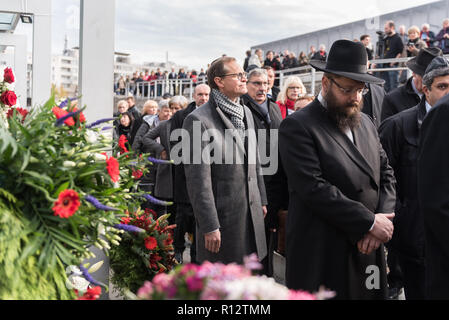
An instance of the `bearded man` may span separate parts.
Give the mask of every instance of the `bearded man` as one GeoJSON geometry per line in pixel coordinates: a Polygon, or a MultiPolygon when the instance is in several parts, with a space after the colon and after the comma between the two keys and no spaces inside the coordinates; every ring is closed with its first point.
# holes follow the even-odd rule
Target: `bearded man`
{"type": "Polygon", "coordinates": [[[375,125],[369,117],[361,112],[366,83],[382,83],[383,81],[367,73],[367,52],[362,44],[340,39],[333,44],[327,62],[311,61],[312,67],[325,72],[322,82],[322,90],[317,99],[306,107],[288,117],[281,123],[279,147],[289,186],[289,204],[286,241],[286,283],[289,288],[315,292],[322,286],[335,291],[338,299],[385,299],[387,295],[386,266],[383,245],[391,239],[393,232],[393,220],[395,205],[395,179],[386,155],[380,143],[375,125]]]}

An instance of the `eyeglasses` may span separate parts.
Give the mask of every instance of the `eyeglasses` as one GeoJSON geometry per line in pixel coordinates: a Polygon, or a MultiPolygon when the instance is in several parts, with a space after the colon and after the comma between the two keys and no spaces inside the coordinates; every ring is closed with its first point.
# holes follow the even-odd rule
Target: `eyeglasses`
{"type": "Polygon", "coordinates": [[[296,90],[294,89],[298,90],[302,90],[302,87],[288,87],[289,90],[296,90]]]}
{"type": "Polygon", "coordinates": [[[357,88],[352,89],[348,89],[341,86],[333,79],[331,78],[328,79],[338,87],[342,94],[347,95],[349,95],[353,93],[353,92],[357,92],[357,94],[365,95],[366,94],[370,91],[369,90],[366,86],[366,84],[364,88],[355,89],[357,88]]]}
{"type": "Polygon", "coordinates": [[[242,73],[227,74],[219,76],[217,76],[223,78],[228,76],[237,77],[237,79],[241,81],[243,78],[247,79],[248,75],[248,73],[244,72],[242,73]]]}
{"type": "Polygon", "coordinates": [[[247,82],[254,85],[258,87],[267,86],[269,86],[268,82],[261,82],[256,81],[252,82],[247,82]]]}

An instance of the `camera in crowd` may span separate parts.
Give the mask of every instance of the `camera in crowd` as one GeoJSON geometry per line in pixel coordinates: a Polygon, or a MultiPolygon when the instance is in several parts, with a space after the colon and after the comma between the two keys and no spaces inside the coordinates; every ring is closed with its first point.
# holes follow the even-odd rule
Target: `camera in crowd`
{"type": "Polygon", "coordinates": [[[378,40],[376,44],[376,49],[377,47],[376,54],[378,57],[382,57],[385,47],[385,40],[386,36],[385,32],[381,31],[376,31],[376,33],[378,36],[378,40]]]}

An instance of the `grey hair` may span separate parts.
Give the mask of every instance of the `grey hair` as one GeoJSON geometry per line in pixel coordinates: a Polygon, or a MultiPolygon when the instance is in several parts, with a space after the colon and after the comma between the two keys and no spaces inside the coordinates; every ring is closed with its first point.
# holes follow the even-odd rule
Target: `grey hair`
{"type": "Polygon", "coordinates": [[[448,76],[449,74],[449,67],[443,67],[445,68],[441,68],[433,70],[430,72],[424,75],[423,79],[422,81],[424,86],[425,86],[430,90],[435,78],[439,77],[448,76]]]}
{"type": "Polygon", "coordinates": [[[264,76],[268,77],[268,73],[267,70],[261,68],[257,68],[252,70],[251,70],[248,75],[248,80],[249,82],[252,78],[253,77],[264,75],[264,76]]]}
{"type": "Polygon", "coordinates": [[[183,108],[183,109],[188,105],[188,101],[186,97],[178,95],[179,96],[175,96],[169,100],[169,104],[170,108],[173,104],[177,104],[183,108]]]}
{"type": "Polygon", "coordinates": [[[164,108],[169,108],[169,100],[167,99],[163,99],[159,101],[158,106],[159,111],[160,111],[164,108]]]}

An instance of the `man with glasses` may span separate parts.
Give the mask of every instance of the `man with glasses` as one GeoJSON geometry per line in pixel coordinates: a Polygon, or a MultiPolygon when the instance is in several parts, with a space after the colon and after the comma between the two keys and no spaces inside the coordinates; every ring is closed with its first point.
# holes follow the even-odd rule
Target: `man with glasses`
{"type": "Polygon", "coordinates": [[[391,242],[391,251],[395,252],[399,260],[399,264],[403,274],[403,280],[406,299],[416,300],[426,298],[425,283],[425,235],[423,213],[419,208],[418,199],[417,167],[418,159],[419,135],[422,123],[427,114],[441,98],[449,93],[449,61],[443,57],[435,57],[427,68],[423,77],[423,88],[424,96],[420,103],[414,107],[394,115],[383,122],[379,130],[380,138],[396,177],[398,194],[396,204],[398,216],[394,221],[395,232],[391,242]]]}
{"type": "Polygon", "coordinates": [[[184,162],[187,189],[196,222],[197,263],[206,261],[228,263],[242,263],[245,256],[256,252],[260,261],[266,257],[267,251],[264,223],[267,202],[254,131],[254,120],[250,110],[240,103],[240,97],[247,93],[247,76],[234,57],[223,57],[213,62],[207,73],[208,83],[212,90],[209,100],[205,105],[192,112],[184,121],[183,126],[189,136],[189,150],[183,150],[183,155],[190,155],[190,160],[184,162]]]}
{"type": "MultiPolygon", "coordinates": [[[[279,129],[282,118],[279,108],[275,103],[268,99],[267,94],[269,87],[268,75],[266,69],[254,69],[249,73],[247,85],[248,93],[242,96],[242,101],[250,110],[254,118],[255,128],[258,134],[262,131],[265,131],[266,154],[262,156],[278,160],[277,149],[276,147],[276,155],[271,155],[271,144],[274,143],[277,145],[277,141],[272,141],[271,130],[275,130],[279,129]]],[[[264,179],[268,203],[268,212],[265,221],[265,230],[268,243],[273,244],[274,236],[274,230],[277,224],[277,215],[278,209],[273,204],[277,203],[276,198],[278,197],[276,184],[273,180],[274,175],[264,175],[264,179]]],[[[267,276],[272,276],[272,256],[274,248],[269,248],[267,259],[263,260],[264,272],[267,276]]],[[[268,167],[273,164],[268,163],[262,166],[268,167]]]]}
{"type": "Polygon", "coordinates": [[[387,298],[386,266],[383,244],[392,238],[395,203],[395,181],[392,168],[388,164],[388,159],[380,143],[375,125],[369,117],[361,112],[363,96],[366,90],[366,83],[382,83],[383,81],[367,73],[367,54],[363,44],[340,39],[333,44],[327,62],[311,61],[311,65],[316,69],[324,72],[321,91],[317,99],[306,107],[289,116],[280,124],[279,145],[282,163],[288,178],[289,192],[289,207],[287,221],[286,256],[286,283],[289,288],[315,292],[322,286],[335,291],[338,299],[383,299],[387,298]]]}

